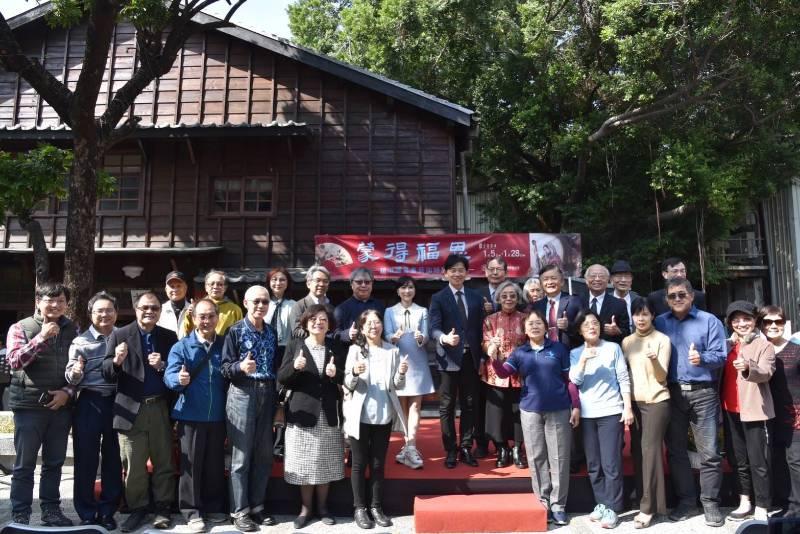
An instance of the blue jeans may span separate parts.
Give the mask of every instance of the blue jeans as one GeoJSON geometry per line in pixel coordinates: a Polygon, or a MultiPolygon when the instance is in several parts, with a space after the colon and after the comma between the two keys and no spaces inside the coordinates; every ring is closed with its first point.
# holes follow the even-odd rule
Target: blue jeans
{"type": "Polygon", "coordinates": [[[668,460],[674,489],[680,506],[695,507],[697,498],[693,474],[688,457],[688,429],[691,428],[697,450],[700,456],[700,499],[702,504],[718,503],[722,479],[721,458],[717,441],[719,426],[719,393],[715,387],[708,387],[691,391],[681,391],[679,384],[670,384],[671,416],[666,436],[668,453],[668,460]]]}
{"type": "Polygon", "coordinates": [[[261,382],[248,379],[250,383],[243,385],[231,384],[226,403],[227,432],[232,449],[230,480],[230,509],[233,517],[240,517],[263,510],[273,459],[272,427],[276,392],[274,379],[261,382]]]}
{"type": "Polygon", "coordinates": [[[33,498],[34,473],[40,448],[42,453],[42,463],[39,492],[40,506],[43,511],[60,506],[60,494],[59,487],[71,423],[71,410],[64,408],[55,411],[44,409],[21,409],[13,411],[15,429],[14,434],[14,442],[16,454],[11,483],[10,497],[13,514],[23,514],[30,515],[33,498]]]}
{"type": "Polygon", "coordinates": [[[93,519],[96,515],[111,516],[116,512],[123,492],[122,471],[118,434],[112,427],[115,395],[104,396],[94,391],[84,390],[80,394],[74,414],[73,437],[73,446],[75,467],[74,474],[74,507],[81,520],[93,519]],[[98,464],[102,455],[101,478],[102,489],[99,500],[95,500],[95,483],[98,464]]]}

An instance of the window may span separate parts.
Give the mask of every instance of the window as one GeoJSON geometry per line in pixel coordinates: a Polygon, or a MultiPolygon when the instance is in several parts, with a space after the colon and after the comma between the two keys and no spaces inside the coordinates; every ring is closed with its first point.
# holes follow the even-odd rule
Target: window
{"type": "Polygon", "coordinates": [[[218,215],[264,215],[269,216],[273,215],[273,181],[271,177],[260,176],[258,177],[216,178],[212,180],[213,188],[212,212],[218,215]]]}
{"type": "Polygon", "coordinates": [[[98,212],[123,212],[138,211],[140,204],[140,195],[142,188],[142,162],[141,155],[137,153],[123,153],[119,154],[110,154],[105,157],[103,169],[117,179],[116,189],[107,196],[98,199],[98,212]]]}

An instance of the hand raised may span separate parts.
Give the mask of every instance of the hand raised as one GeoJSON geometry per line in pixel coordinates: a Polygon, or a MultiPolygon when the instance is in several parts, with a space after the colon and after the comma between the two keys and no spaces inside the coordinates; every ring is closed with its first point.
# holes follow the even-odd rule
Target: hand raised
{"type": "Polygon", "coordinates": [[[161,354],[156,352],[148,354],[148,364],[152,367],[158,371],[162,368],[163,363],[161,358],[161,354]]]}
{"type": "Polygon", "coordinates": [[[559,330],[567,330],[568,326],[568,320],[566,311],[564,311],[561,317],[556,320],[556,325],[559,330]]]}
{"type": "Polygon", "coordinates": [[[184,364],[178,374],[178,381],[181,386],[186,386],[190,383],[191,377],[185,365],[184,364]]]}
{"type": "Polygon", "coordinates": [[[44,322],[40,334],[45,340],[55,337],[59,334],[60,330],[59,325],[55,322],[44,322]]]}
{"type": "Polygon", "coordinates": [[[441,339],[443,344],[451,346],[455,346],[459,345],[460,341],[460,336],[456,332],[455,328],[452,328],[450,333],[443,335],[441,339]]]}
{"type": "Polygon", "coordinates": [[[408,355],[407,355],[402,358],[402,359],[399,365],[398,369],[400,373],[401,374],[405,375],[408,370],[409,366],[408,361],[408,355]]]}
{"type": "Polygon", "coordinates": [[[334,361],[334,357],[331,357],[325,369],[326,376],[330,378],[334,378],[336,375],[336,367],[334,361]]]}
{"type": "Polygon", "coordinates": [[[615,320],[615,316],[613,314],[611,318],[611,323],[605,324],[603,328],[606,335],[617,336],[621,334],[621,331],[618,326],[615,320]]]}
{"type": "Polygon", "coordinates": [[[252,352],[248,352],[245,357],[240,363],[240,368],[243,372],[247,374],[253,374],[256,370],[256,363],[252,356],[252,352]]]}
{"type": "Polygon", "coordinates": [[[689,348],[688,357],[688,361],[693,365],[697,366],[702,363],[700,353],[696,349],[694,343],[691,343],[689,348]]]}
{"type": "Polygon", "coordinates": [[[301,350],[298,354],[294,361],[294,369],[297,370],[302,370],[306,368],[307,363],[306,359],[301,350]]]}
{"type": "Polygon", "coordinates": [[[359,354],[356,362],[353,368],[353,374],[358,375],[362,374],[362,373],[366,372],[367,368],[367,362],[363,355],[359,354]]]}
{"type": "Polygon", "coordinates": [[[116,346],[115,351],[115,355],[113,359],[113,364],[120,367],[127,357],[128,353],[128,348],[126,342],[122,342],[116,346]]]}
{"type": "Polygon", "coordinates": [[[483,297],[484,303],[484,305],[483,303],[485,313],[490,314],[494,312],[494,308],[492,303],[485,297],[483,297]]]}

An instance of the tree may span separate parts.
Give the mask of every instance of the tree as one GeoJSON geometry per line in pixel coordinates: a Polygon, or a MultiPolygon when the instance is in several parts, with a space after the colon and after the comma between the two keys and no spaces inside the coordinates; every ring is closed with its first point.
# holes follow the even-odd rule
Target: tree
{"type": "Polygon", "coordinates": [[[609,262],[615,256],[629,258],[642,274],[655,274],[658,258],[683,254],[711,280],[718,271],[705,268],[704,256],[710,242],[727,237],[754,202],[772,193],[800,170],[797,136],[800,119],[800,43],[796,28],[800,5],[788,0],[752,2],[693,0],[646,2],[639,0],[357,0],[337,11],[323,8],[334,1],[298,0],[290,11],[290,26],[299,43],[314,47],[319,36],[314,28],[298,23],[304,17],[336,16],[321,27],[337,29],[324,41],[332,54],[477,110],[481,118],[481,143],[474,159],[474,176],[501,192],[498,202],[486,208],[504,231],[581,232],[586,261],[609,262]]]}
{"type": "Polygon", "coordinates": [[[198,12],[222,0],[52,0],[48,23],[55,25],[73,26],[83,20],[88,23],[85,52],[80,73],[74,91],[53,75],[38,61],[25,55],[0,10],[0,66],[23,77],[55,111],[73,133],[72,146],[74,157],[70,171],[68,191],[68,215],[65,250],[65,283],[71,290],[70,315],[81,324],[87,324],[86,305],[91,294],[93,281],[98,170],[107,151],[134,131],[140,119],[135,117],[123,119],[136,98],[152,81],[170,70],[178,53],[193,32],[229,26],[230,17],[248,0],[224,0],[231,6],[223,20],[203,25],[191,21],[198,12]],[[116,22],[123,17],[131,21],[137,30],[137,66],[134,74],[115,94],[101,116],[96,117],[94,113],[116,22]]]}

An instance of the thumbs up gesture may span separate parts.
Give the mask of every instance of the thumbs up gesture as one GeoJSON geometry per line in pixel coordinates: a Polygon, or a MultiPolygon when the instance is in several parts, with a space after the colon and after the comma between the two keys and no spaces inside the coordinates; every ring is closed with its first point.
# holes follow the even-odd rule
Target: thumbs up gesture
{"type": "Polygon", "coordinates": [[[367,363],[365,359],[362,354],[359,354],[356,362],[353,368],[353,375],[359,375],[367,371],[367,363]]]}
{"type": "Polygon", "coordinates": [[[657,358],[657,351],[655,351],[651,348],[651,344],[648,342],[646,346],[645,356],[651,360],[653,360],[657,358]]]}
{"type": "Polygon", "coordinates": [[[611,323],[605,324],[604,327],[604,334],[612,336],[617,336],[621,334],[621,331],[618,326],[615,319],[613,314],[611,318],[611,323]]]}
{"type": "Polygon", "coordinates": [[[568,322],[567,315],[566,311],[564,311],[561,316],[556,321],[556,325],[559,330],[567,330],[568,326],[568,322]]]}
{"type": "Polygon", "coordinates": [[[127,357],[128,353],[128,348],[126,343],[122,342],[116,346],[115,351],[115,355],[113,359],[113,365],[120,367],[127,357]]]}
{"type": "Polygon", "coordinates": [[[398,343],[400,338],[404,335],[405,331],[403,326],[401,326],[391,337],[391,341],[394,345],[398,343]]]}
{"type": "Polygon", "coordinates": [[[494,312],[494,308],[492,303],[484,296],[483,298],[484,304],[484,309],[485,313],[490,314],[494,312]]]}
{"type": "Polygon", "coordinates": [[[178,374],[178,381],[181,386],[186,386],[189,384],[191,379],[190,374],[187,369],[186,365],[182,365],[181,369],[178,374]]]}
{"type": "Polygon", "coordinates": [[[747,371],[749,368],[749,361],[745,358],[742,357],[741,352],[738,357],[732,362],[733,367],[738,371],[743,372],[747,371]]]}
{"type": "Polygon", "coordinates": [[[460,342],[460,336],[456,332],[454,327],[448,334],[441,336],[441,343],[451,346],[457,346],[460,342]]]}
{"type": "Polygon", "coordinates": [[[331,357],[327,365],[326,364],[325,372],[326,376],[331,377],[329,378],[334,378],[336,374],[336,367],[334,361],[334,357],[331,357]]]}
{"type": "Polygon", "coordinates": [[[689,345],[688,357],[688,361],[693,365],[697,366],[701,364],[701,358],[700,353],[696,350],[694,342],[689,345]]]}
{"type": "Polygon", "coordinates": [[[421,346],[424,340],[424,338],[423,334],[419,330],[415,330],[414,332],[414,336],[415,340],[419,346],[421,346]]]}
{"type": "Polygon", "coordinates": [[[256,363],[252,356],[252,352],[248,352],[245,357],[245,359],[240,362],[240,368],[243,372],[247,374],[253,374],[256,370],[256,363]]]}
{"type": "Polygon", "coordinates": [[[161,354],[156,352],[148,354],[148,361],[149,365],[158,371],[160,371],[162,367],[163,363],[161,358],[161,354]]]}
{"type": "Polygon", "coordinates": [[[349,330],[349,336],[350,340],[353,340],[358,332],[355,322],[353,322],[349,330]]]}
{"type": "Polygon", "coordinates": [[[85,364],[85,360],[83,356],[79,355],[72,369],[73,369],[73,373],[77,374],[81,374],[84,372],[85,364]]]}
{"type": "Polygon", "coordinates": [[[307,361],[305,357],[302,352],[303,351],[300,351],[294,361],[294,369],[299,371],[305,369],[306,365],[307,365],[307,361]]]}
{"type": "Polygon", "coordinates": [[[398,370],[401,375],[405,375],[408,370],[409,366],[408,361],[408,355],[407,355],[402,358],[402,359],[399,365],[398,370]]]}

